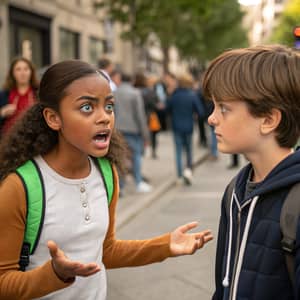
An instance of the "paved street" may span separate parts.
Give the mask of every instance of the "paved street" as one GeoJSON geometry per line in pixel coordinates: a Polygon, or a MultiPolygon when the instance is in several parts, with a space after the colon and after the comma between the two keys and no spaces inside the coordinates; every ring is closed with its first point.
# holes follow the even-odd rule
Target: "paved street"
{"type": "MultiPolygon", "coordinates": [[[[140,211],[123,223],[118,226],[117,237],[124,239],[142,239],[164,233],[172,230],[178,226],[187,222],[197,220],[200,224],[200,229],[211,228],[216,239],[192,256],[187,256],[168,259],[164,262],[143,267],[108,270],[108,300],[145,300],[168,299],[203,300],[210,299],[213,289],[214,279],[214,261],[220,202],[223,191],[227,182],[238,170],[229,171],[225,168],[229,162],[229,156],[222,155],[218,161],[213,161],[206,160],[195,169],[195,183],[190,187],[171,185],[160,195],[143,207],[140,211]]],[[[125,209],[125,203],[131,205],[143,198],[134,194],[120,201],[120,207],[118,213],[122,217],[122,213],[125,209]]],[[[198,158],[205,155],[195,145],[198,158]]],[[[167,136],[163,140],[168,141],[164,147],[171,146],[167,136]]],[[[165,163],[161,162],[161,170],[166,169],[165,163]]],[[[145,163],[149,162],[146,157],[145,163]]]]}

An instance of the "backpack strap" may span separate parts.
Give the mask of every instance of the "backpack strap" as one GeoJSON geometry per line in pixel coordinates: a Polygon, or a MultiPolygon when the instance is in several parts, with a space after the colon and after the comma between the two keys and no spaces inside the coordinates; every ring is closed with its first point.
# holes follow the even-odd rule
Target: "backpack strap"
{"type": "MultiPolygon", "coordinates": [[[[37,246],[40,236],[44,220],[45,208],[45,195],[43,178],[39,168],[33,160],[29,160],[21,166],[16,169],[16,173],[22,181],[25,190],[27,206],[26,224],[23,244],[22,246],[19,263],[21,271],[24,271],[29,264],[29,256],[33,254],[37,246]]],[[[114,188],[112,166],[108,159],[104,158],[98,158],[96,164],[98,167],[102,176],[106,190],[108,202],[110,204],[112,197],[114,188]]]]}
{"type": "Polygon", "coordinates": [[[295,280],[294,271],[294,259],[295,245],[297,230],[298,221],[300,214],[300,204],[299,200],[300,190],[300,182],[294,185],[289,192],[285,200],[281,210],[280,220],[280,224],[281,230],[283,237],[281,241],[281,246],[285,253],[287,267],[290,278],[293,284],[295,280]]]}
{"type": "Polygon", "coordinates": [[[40,171],[37,165],[33,160],[29,160],[21,166],[16,169],[16,173],[18,174],[22,181],[25,191],[26,195],[27,207],[26,224],[23,244],[20,257],[20,268],[23,272],[29,263],[29,255],[33,254],[35,250],[39,240],[42,226],[43,225],[45,208],[45,201],[44,186],[42,176],[40,171]]]}
{"type": "Polygon", "coordinates": [[[100,158],[96,158],[95,160],[98,167],[102,176],[103,180],[106,190],[108,202],[108,206],[111,203],[114,189],[114,184],[113,177],[112,166],[110,162],[107,158],[102,157],[100,158]]]}

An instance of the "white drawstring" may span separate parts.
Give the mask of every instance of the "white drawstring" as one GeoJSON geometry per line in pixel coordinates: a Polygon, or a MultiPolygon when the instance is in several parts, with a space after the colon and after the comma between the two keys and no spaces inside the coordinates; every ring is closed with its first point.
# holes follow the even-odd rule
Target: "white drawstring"
{"type": "Polygon", "coordinates": [[[226,269],[225,276],[223,280],[222,284],[224,287],[228,287],[229,285],[229,274],[230,262],[232,243],[232,210],[233,200],[235,196],[235,191],[233,190],[231,197],[230,203],[229,216],[229,242],[227,256],[226,269]]]}
{"type": "Polygon", "coordinates": [[[236,297],[238,282],[239,277],[241,270],[243,260],[247,241],[248,236],[254,210],[259,196],[255,196],[252,201],[250,206],[248,215],[242,240],[239,253],[237,265],[234,282],[232,297],[232,299],[235,299],[236,297]]]}

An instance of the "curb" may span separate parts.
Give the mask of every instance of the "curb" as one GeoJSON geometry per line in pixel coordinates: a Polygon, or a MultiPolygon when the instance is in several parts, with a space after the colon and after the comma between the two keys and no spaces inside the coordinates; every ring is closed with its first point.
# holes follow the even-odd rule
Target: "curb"
{"type": "MultiPolygon", "coordinates": [[[[167,180],[157,187],[156,187],[154,191],[148,195],[143,196],[140,200],[136,202],[134,206],[129,207],[125,209],[117,216],[116,221],[116,229],[119,229],[124,226],[128,223],[145,208],[149,206],[154,202],[152,201],[157,201],[162,194],[166,192],[174,186],[176,185],[176,175],[168,180],[167,180]]],[[[209,152],[207,152],[195,159],[195,162],[193,163],[193,167],[197,167],[201,164],[208,158],[209,154],[209,152]]]]}

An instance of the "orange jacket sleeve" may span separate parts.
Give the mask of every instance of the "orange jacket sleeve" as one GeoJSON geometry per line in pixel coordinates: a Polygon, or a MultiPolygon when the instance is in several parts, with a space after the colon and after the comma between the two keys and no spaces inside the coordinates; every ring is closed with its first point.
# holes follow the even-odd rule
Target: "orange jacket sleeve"
{"type": "Polygon", "coordinates": [[[165,234],[161,236],[145,240],[117,240],[115,236],[115,213],[119,191],[119,186],[117,173],[114,167],[113,171],[114,175],[114,192],[112,201],[109,208],[109,218],[110,218],[108,231],[103,246],[103,261],[106,268],[115,268],[124,267],[139,266],[162,261],[171,256],[170,249],[170,234],[165,234]]]}
{"type": "Polygon", "coordinates": [[[60,289],[67,287],[71,283],[63,283],[55,274],[50,261],[39,267],[33,270],[23,272],[19,271],[19,263],[20,253],[23,241],[25,227],[26,213],[26,201],[24,187],[19,177],[15,174],[11,174],[0,184],[0,300],[25,300],[40,297],[60,289]]]}

